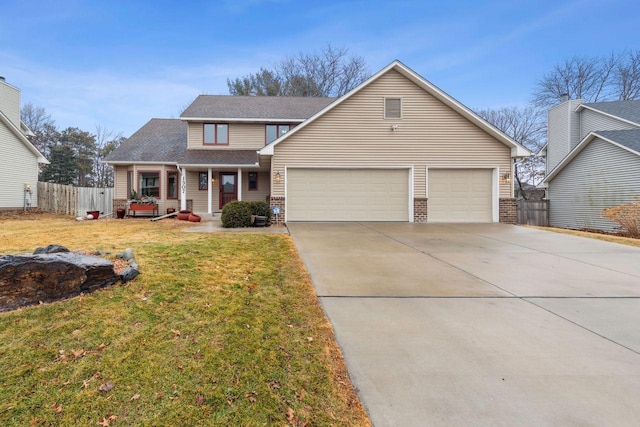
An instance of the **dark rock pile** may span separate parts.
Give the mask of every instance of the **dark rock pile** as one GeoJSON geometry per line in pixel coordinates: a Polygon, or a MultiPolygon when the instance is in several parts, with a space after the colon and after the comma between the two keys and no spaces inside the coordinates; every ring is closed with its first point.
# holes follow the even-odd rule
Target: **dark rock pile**
{"type": "Polygon", "coordinates": [[[127,269],[120,275],[114,272],[113,263],[101,257],[80,254],[71,252],[63,246],[55,245],[50,245],[45,248],[38,248],[33,254],[0,256],[0,311],[6,311],[29,305],[66,299],[84,293],[88,293],[114,284],[121,280],[125,282],[130,280],[139,274],[131,253],[131,260],[127,269]]]}

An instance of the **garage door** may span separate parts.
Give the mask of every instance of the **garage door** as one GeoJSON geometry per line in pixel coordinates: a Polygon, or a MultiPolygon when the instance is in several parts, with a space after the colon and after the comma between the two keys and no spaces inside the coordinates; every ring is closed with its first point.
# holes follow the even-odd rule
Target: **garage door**
{"type": "Polygon", "coordinates": [[[404,169],[295,169],[289,168],[287,172],[287,221],[409,221],[409,171],[404,169]]]}
{"type": "Polygon", "coordinates": [[[448,170],[430,169],[428,173],[428,222],[493,222],[492,181],[492,169],[458,169],[448,170]]]}

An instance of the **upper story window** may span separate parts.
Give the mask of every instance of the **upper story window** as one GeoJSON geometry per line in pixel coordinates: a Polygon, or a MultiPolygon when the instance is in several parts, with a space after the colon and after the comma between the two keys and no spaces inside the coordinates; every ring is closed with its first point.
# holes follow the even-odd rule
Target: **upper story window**
{"type": "Polygon", "coordinates": [[[290,125],[286,124],[281,124],[277,125],[266,125],[266,142],[267,144],[275,140],[280,137],[286,133],[290,130],[290,125]]]}
{"type": "Polygon", "coordinates": [[[228,124],[212,124],[204,123],[204,144],[214,144],[225,145],[229,143],[229,137],[228,124]]]}
{"type": "Polygon", "coordinates": [[[384,115],[385,119],[398,119],[402,117],[402,98],[384,98],[384,115]]]}

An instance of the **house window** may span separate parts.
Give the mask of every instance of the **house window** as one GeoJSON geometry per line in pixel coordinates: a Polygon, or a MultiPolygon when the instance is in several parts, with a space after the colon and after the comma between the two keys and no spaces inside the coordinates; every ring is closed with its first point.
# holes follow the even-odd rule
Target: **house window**
{"type": "Polygon", "coordinates": [[[248,190],[258,190],[258,173],[256,172],[250,172],[248,175],[248,190]]]}
{"type": "Polygon", "coordinates": [[[204,124],[204,144],[216,144],[225,145],[229,143],[228,138],[228,124],[204,124]]]}
{"type": "Polygon", "coordinates": [[[396,119],[402,117],[402,105],[401,98],[384,98],[384,117],[387,119],[396,119]]]}
{"type": "Polygon", "coordinates": [[[159,197],[160,193],[159,172],[139,172],[139,196],[146,197],[159,197]]]}
{"type": "Polygon", "coordinates": [[[177,199],[178,197],[178,189],[177,172],[168,172],[167,175],[167,199],[177,199]]]}
{"type": "Polygon", "coordinates": [[[266,125],[266,142],[267,144],[275,140],[286,133],[290,130],[290,125],[286,124],[281,124],[279,125],[266,125]]]}
{"type": "Polygon", "coordinates": [[[198,186],[199,190],[208,190],[208,173],[206,172],[199,172],[199,178],[198,182],[199,182],[198,186]]]}

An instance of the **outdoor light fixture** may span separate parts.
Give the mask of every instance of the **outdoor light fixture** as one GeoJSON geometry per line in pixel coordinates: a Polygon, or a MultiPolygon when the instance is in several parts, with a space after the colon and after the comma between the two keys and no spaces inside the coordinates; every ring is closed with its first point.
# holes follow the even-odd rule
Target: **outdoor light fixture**
{"type": "Polygon", "coordinates": [[[398,129],[398,125],[396,124],[392,124],[391,127],[391,131],[394,132],[398,129]]]}
{"type": "Polygon", "coordinates": [[[506,183],[510,182],[511,177],[509,172],[502,174],[500,178],[502,183],[506,183]]]}
{"type": "Polygon", "coordinates": [[[282,181],[282,177],[279,171],[278,171],[273,174],[274,182],[279,183],[282,181]]]}

